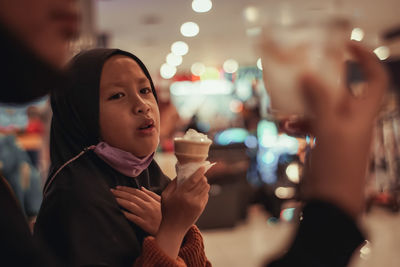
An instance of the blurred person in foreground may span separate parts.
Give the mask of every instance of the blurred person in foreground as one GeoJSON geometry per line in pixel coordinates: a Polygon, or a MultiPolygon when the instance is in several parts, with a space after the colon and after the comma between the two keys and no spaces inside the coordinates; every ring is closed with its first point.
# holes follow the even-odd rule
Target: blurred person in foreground
{"type": "Polygon", "coordinates": [[[354,43],[349,43],[349,49],[359,63],[366,78],[368,85],[363,95],[355,98],[348,90],[344,90],[344,95],[336,102],[329,97],[330,88],[324,84],[316,77],[309,75],[303,76],[303,95],[314,117],[303,125],[309,125],[308,130],[317,137],[317,144],[311,153],[305,173],[306,178],[302,193],[306,201],[298,230],[292,243],[287,252],[279,259],[269,264],[268,267],[289,266],[347,266],[353,253],[366,240],[357,225],[358,220],[363,212],[365,204],[364,194],[365,180],[374,123],[382,103],[388,83],[387,74],[375,55],[354,43]]]}
{"type": "MultiPolygon", "coordinates": [[[[0,45],[2,52],[0,70],[1,81],[0,98],[0,103],[22,103],[30,101],[44,95],[56,84],[62,80],[61,70],[67,59],[69,43],[77,34],[79,21],[77,0],[0,0],[0,45]]],[[[40,253],[37,245],[33,243],[27,222],[19,204],[5,179],[0,176],[0,266],[58,266],[50,258],[50,253],[44,251],[40,253]]]]}

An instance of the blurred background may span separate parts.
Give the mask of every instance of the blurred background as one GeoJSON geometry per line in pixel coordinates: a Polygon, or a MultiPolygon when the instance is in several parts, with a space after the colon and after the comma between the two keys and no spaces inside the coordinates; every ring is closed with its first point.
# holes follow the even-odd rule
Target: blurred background
{"type": "MultiPolygon", "coordinates": [[[[385,255],[400,248],[400,219],[398,215],[400,200],[400,132],[398,96],[400,69],[400,0],[349,0],[345,1],[297,0],[285,1],[245,0],[112,0],[81,0],[83,17],[81,37],[71,44],[71,56],[84,49],[96,47],[112,47],[129,51],[141,58],[151,73],[158,93],[161,118],[161,137],[156,159],[166,174],[174,179],[176,161],[173,151],[173,138],[184,134],[187,129],[192,128],[207,134],[213,141],[208,160],[218,163],[207,174],[211,187],[209,202],[198,223],[204,234],[207,254],[215,266],[257,266],[273,255],[282,251],[299,216],[296,211],[301,203],[298,199],[298,189],[305,157],[316,141],[310,136],[289,136],[281,131],[280,122],[272,120],[268,115],[269,99],[262,77],[261,55],[257,45],[264,25],[275,19],[288,24],[295,15],[325,16],[336,14],[349,20],[351,27],[348,38],[359,41],[373,50],[393,75],[391,90],[377,124],[367,188],[369,214],[364,223],[378,244],[384,244],[375,255],[385,255]],[[388,240],[381,232],[389,226],[397,229],[388,240]],[[384,207],[383,211],[374,211],[375,206],[384,207]]],[[[0,169],[9,180],[21,202],[28,218],[34,218],[40,208],[42,185],[46,179],[49,163],[49,130],[51,111],[47,97],[23,106],[0,106],[0,169]]],[[[349,63],[347,71],[348,88],[355,93],[364,85],[363,76],[355,64],[349,63]]],[[[374,266],[377,256],[369,256],[374,243],[368,243],[353,264],[357,266],[374,266]]],[[[395,253],[389,255],[394,266],[400,262],[400,256],[395,253]]]]}

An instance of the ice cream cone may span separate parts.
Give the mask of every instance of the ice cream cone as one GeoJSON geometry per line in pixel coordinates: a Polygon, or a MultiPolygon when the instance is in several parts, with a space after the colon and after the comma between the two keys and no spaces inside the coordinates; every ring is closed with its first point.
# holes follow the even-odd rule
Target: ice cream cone
{"type": "Polygon", "coordinates": [[[180,164],[185,164],[191,162],[201,162],[207,160],[209,148],[211,144],[211,141],[205,141],[207,142],[202,141],[200,142],[198,141],[188,140],[181,138],[177,138],[174,140],[175,150],[175,154],[180,164]]]}
{"type": "Polygon", "coordinates": [[[178,137],[174,139],[175,154],[180,164],[185,164],[191,162],[202,162],[206,160],[208,156],[209,148],[212,142],[205,134],[199,133],[193,129],[189,129],[183,137],[178,137]]]}

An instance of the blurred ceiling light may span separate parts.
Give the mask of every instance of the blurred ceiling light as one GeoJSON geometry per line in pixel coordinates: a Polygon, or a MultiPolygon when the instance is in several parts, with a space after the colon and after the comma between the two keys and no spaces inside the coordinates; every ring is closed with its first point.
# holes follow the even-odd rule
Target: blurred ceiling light
{"type": "Polygon", "coordinates": [[[295,189],[292,187],[277,187],[275,190],[275,194],[278,198],[283,199],[289,199],[293,197],[294,197],[295,193],[295,189]]]}
{"type": "Polygon", "coordinates": [[[360,41],[364,38],[364,31],[360,28],[354,28],[352,31],[351,36],[351,40],[360,41]]]}
{"type": "Polygon", "coordinates": [[[377,48],[373,51],[377,56],[380,60],[384,60],[386,59],[390,56],[390,52],[388,47],[384,46],[381,46],[377,48]]]}
{"type": "Polygon", "coordinates": [[[160,73],[163,79],[169,79],[173,77],[176,73],[176,67],[174,66],[172,66],[166,63],[165,63],[161,66],[160,71],[160,73]]]}
{"type": "Polygon", "coordinates": [[[173,54],[181,56],[186,55],[188,53],[189,49],[188,45],[184,42],[182,41],[176,41],[178,42],[174,42],[171,46],[171,50],[173,54]]]}
{"type": "Polygon", "coordinates": [[[236,60],[232,59],[230,59],[226,60],[223,64],[223,68],[226,73],[233,73],[237,71],[239,66],[238,62],[236,60]]]}
{"type": "Polygon", "coordinates": [[[292,163],[287,166],[286,171],[285,171],[287,176],[290,181],[297,184],[298,182],[299,184],[300,176],[300,171],[299,164],[297,163],[292,163]]]}
{"type": "Polygon", "coordinates": [[[250,6],[248,7],[246,7],[244,11],[244,15],[245,19],[249,22],[256,22],[258,20],[259,16],[259,11],[256,7],[250,6]]]}
{"type": "Polygon", "coordinates": [[[250,37],[261,35],[260,34],[262,30],[261,27],[254,27],[246,29],[246,35],[250,37]]]}
{"type": "Polygon", "coordinates": [[[199,32],[199,27],[196,23],[192,22],[186,22],[182,24],[180,30],[182,35],[186,37],[192,37],[196,36],[199,32]]]}
{"type": "Polygon", "coordinates": [[[169,53],[166,58],[167,65],[168,64],[172,66],[179,66],[182,62],[182,56],[173,54],[174,53],[169,53]]]}
{"type": "Polygon", "coordinates": [[[205,73],[206,68],[204,64],[199,62],[195,62],[197,63],[192,64],[191,69],[192,74],[196,76],[200,76],[205,73]]]}
{"type": "Polygon", "coordinates": [[[202,13],[210,11],[212,7],[212,2],[209,0],[193,0],[192,3],[192,8],[195,12],[202,13]]]}
{"type": "Polygon", "coordinates": [[[260,57],[259,59],[258,57],[257,61],[256,65],[257,63],[257,68],[261,70],[263,70],[262,66],[262,62],[260,57]]]}

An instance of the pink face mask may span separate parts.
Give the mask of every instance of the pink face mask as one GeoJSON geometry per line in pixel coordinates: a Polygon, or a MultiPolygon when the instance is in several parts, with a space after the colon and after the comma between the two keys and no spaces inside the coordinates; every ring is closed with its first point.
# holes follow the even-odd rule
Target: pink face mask
{"type": "Polygon", "coordinates": [[[153,153],[146,157],[142,159],[139,158],[130,153],[120,149],[111,146],[104,142],[100,142],[95,146],[94,152],[103,160],[113,168],[125,175],[131,177],[137,177],[141,172],[147,168],[153,159],[154,153],[153,153]]]}

